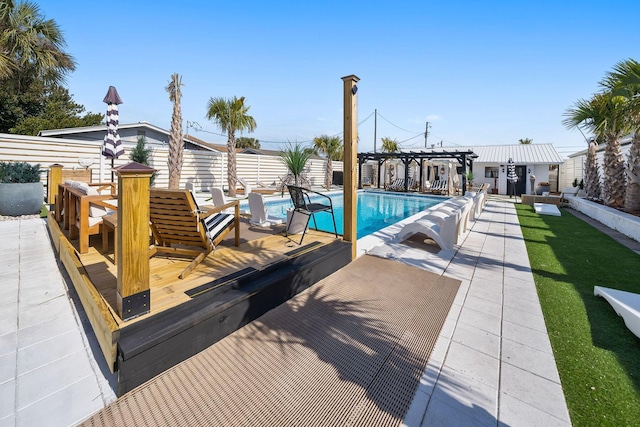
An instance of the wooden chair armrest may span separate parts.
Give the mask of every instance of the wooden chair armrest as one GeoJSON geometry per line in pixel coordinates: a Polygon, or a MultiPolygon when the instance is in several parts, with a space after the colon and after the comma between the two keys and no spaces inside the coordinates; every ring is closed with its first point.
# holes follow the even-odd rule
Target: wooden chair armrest
{"type": "Polygon", "coordinates": [[[201,213],[201,218],[205,218],[213,214],[219,213],[229,208],[234,207],[235,207],[236,212],[236,216],[239,216],[239,202],[238,200],[234,200],[218,207],[212,208],[205,211],[201,213]]]}

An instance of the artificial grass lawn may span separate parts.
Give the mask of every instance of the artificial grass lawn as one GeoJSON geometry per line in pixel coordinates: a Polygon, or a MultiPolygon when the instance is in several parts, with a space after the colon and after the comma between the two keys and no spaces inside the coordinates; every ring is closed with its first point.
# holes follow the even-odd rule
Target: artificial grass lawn
{"type": "Polygon", "coordinates": [[[519,219],[536,285],[572,422],[574,426],[601,426],[608,425],[623,426],[640,425],[640,340],[625,327],[624,322],[604,299],[593,295],[594,285],[640,293],[640,256],[563,209],[561,217],[537,215],[531,206],[516,205],[519,219]]]}

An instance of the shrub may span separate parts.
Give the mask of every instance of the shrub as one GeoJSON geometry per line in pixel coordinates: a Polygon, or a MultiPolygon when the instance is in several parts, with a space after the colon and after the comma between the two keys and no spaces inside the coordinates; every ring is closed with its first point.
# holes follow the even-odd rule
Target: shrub
{"type": "MultiPolygon", "coordinates": [[[[144,136],[138,136],[136,147],[131,151],[130,156],[131,160],[144,165],[150,166],[150,159],[151,149],[146,147],[146,140],[144,136]]],[[[152,187],[157,176],[158,172],[153,172],[150,178],[150,184],[152,187]]]]}
{"type": "Polygon", "coordinates": [[[40,168],[40,164],[31,165],[25,162],[0,162],[0,182],[5,183],[35,183],[40,181],[40,176],[41,172],[40,168]]]}

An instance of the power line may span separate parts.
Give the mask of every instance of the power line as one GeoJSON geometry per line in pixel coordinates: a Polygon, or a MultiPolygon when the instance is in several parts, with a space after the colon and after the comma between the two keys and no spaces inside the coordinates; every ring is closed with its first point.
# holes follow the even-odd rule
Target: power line
{"type": "MultiPolygon", "coordinates": [[[[416,131],[413,131],[407,130],[393,123],[383,116],[378,112],[378,115],[390,124],[395,127],[406,132],[412,133],[416,133],[416,131]]],[[[422,131],[421,134],[424,134],[422,131]]]]}

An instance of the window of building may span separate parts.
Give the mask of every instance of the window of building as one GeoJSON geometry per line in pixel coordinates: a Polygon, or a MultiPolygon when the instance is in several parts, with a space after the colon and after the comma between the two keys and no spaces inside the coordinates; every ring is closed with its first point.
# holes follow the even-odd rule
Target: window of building
{"type": "Polygon", "coordinates": [[[499,174],[499,169],[496,165],[495,167],[491,166],[493,167],[485,167],[485,171],[484,174],[485,178],[497,178],[499,174]]]}

